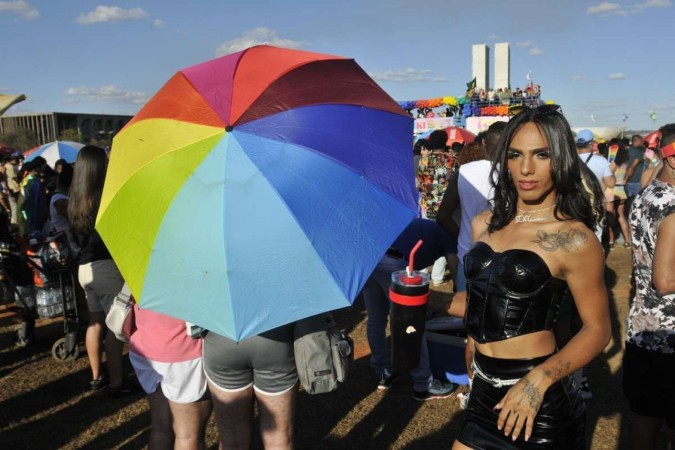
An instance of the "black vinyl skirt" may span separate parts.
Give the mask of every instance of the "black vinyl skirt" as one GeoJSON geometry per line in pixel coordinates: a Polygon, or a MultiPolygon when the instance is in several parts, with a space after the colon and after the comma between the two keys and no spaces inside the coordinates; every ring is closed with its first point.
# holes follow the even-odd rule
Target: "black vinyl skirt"
{"type": "MultiPolygon", "coordinates": [[[[463,444],[477,450],[548,449],[575,449],[583,450],[585,446],[585,406],[577,388],[569,376],[551,386],[545,394],[542,405],[536,417],[532,437],[525,443],[523,429],[515,443],[501,431],[497,429],[498,411],[493,411],[494,406],[500,401],[512,386],[495,387],[474,373],[472,386],[464,423],[458,440],[463,444]]],[[[489,357],[477,352],[474,360],[483,373],[491,377],[505,379],[514,379],[523,377],[536,366],[546,360],[549,356],[530,359],[504,359],[489,357]]]]}

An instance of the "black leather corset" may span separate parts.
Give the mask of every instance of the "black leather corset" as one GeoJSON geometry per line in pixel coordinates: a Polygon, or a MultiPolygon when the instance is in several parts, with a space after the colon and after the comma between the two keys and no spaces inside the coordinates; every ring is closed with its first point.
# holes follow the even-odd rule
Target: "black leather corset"
{"type": "Polygon", "coordinates": [[[465,256],[464,261],[467,284],[467,305],[465,321],[468,334],[479,343],[493,342],[544,330],[551,330],[556,322],[562,299],[567,291],[567,283],[560,279],[554,278],[544,260],[533,251],[520,249],[510,249],[501,253],[493,251],[489,244],[479,241],[465,256]]]}

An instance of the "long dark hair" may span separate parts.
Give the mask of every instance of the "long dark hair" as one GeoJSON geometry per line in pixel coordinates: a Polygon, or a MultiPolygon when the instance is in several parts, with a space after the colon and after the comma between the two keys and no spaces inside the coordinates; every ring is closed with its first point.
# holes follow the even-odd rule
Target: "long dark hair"
{"type": "Polygon", "coordinates": [[[593,230],[602,218],[602,207],[603,194],[599,183],[591,171],[580,160],[576,151],[574,136],[570,127],[557,105],[544,105],[539,107],[527,109],[513,117],[507,125],[495,150],[494,161],[491,173],[491,178],[494,189],[493,212],[488,228],[489,233],[502,229],[514,219],[517,210],[516,203],[518,195],[508,170],[508,150],[515,134],[527,123],[534,123],[545,136],[548,142],[551,162],[551,175],[557,196],[554,212],[555,217],[560,220],[569,218],[578,220],[593,230]]]}
{"type": "Polygon", "coordinates": [[[107,157],[104,149],[91,145],[87,145],[80,150],[76,160],[72,182],[69,192],[68,217],[72,227],[77,231],[87,232],[92,229],[99,205],[104,182],[107,165],[107,157]]]}

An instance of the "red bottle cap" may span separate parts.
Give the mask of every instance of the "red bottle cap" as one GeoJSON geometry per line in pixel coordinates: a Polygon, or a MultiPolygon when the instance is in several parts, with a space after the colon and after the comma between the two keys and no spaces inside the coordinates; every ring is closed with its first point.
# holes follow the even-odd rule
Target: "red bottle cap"
{"type": "Polygon", "coordinates": [[[404,285],[421,285],[423,282],[423,277],[419,275],[407,276],[408,275],[403,275],[399,277],[399,278],[404,285]]]}

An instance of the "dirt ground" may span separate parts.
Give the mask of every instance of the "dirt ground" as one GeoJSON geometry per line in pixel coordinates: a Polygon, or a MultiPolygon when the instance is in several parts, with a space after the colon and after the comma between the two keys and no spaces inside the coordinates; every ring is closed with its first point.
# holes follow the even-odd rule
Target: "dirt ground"
{"type": "MultiPolygon", "coordinates": [[[[150,418],[147,402],[142,394],[115,400],[87,390],[90,374],[83,347],[80,358],[69,362],[56,362],[51,355],[52,344],[64,335],[62,319],[42,319],[38,322],[37,343],[27,348],[14,347],[14,333],[17,327],[16,308],[12,305],[0,306],[0,449],[38,448],[42,449],[73,448],[145,448],[148,438],[150,418]]],[[[354,306],[334,313],[338,323],[350,333],[356,344],[356,362],[348,382],[333,393],[315,396],[300,393],[297,404],[296,447],[300,449],[409,449],[450,448],[464,418],[455,395],[448,399],[419,403],[411,398],[411,381],[404,378],[385,394],[375,390],[377,380],[369,367],[369,350],[365,335],[365,312],[363,303],[359,298],[354,306]]],[[[588,402],[588,440],[591,449],[626,449],[630,420],[626,402],[621,392],[621,371],[622,345],[630,291],[630,251],[618,246],[609,253],[605,277],[610,296],[613,329],[612,340],[605,350],[590,366],[590,382],[594,398],[588,402]]],[[[216,449],[218,438],[212,416],[208,430],[207,441],[209,448],[216,449]]],[[[253,448],[262,448],[257,438],[253,448]]]]}

